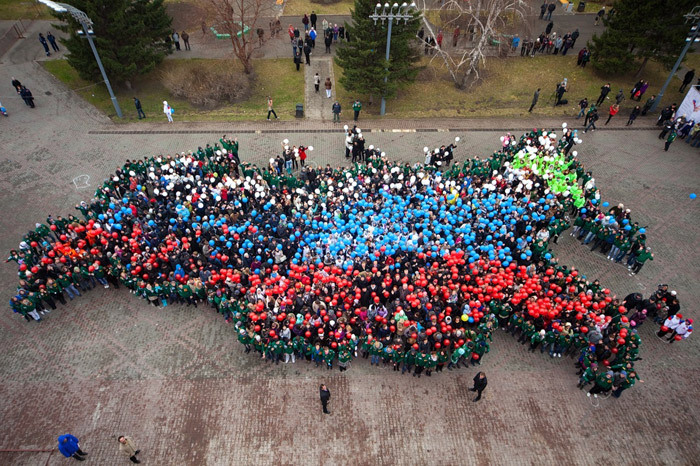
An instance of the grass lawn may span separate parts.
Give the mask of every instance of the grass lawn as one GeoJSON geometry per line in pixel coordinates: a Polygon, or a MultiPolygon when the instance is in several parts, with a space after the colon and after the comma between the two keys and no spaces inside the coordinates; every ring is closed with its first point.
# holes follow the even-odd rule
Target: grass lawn
{"type": "MultiPolygon", "coordinates": [[[[700,78],[700,53],[687,53],[683,62],[684,66],[689,69],[696,69],[696,77],[700,78]]],[[[685,74],[683,71],[678,71],[681,76],[685,74]]]]}
{"type": "MultiPolygon", "coordinates": [[[[387,117],[394,118],[481,117],[525,117],[536,87],[541,87],[539,102],[531,114],[546,116],[575,116],[578,111],[578,101],[585,97],[594,102],[598,96],[602,85],[610,81],[612,89],[610,99],[622,88],[625,92],[626,99],[622,104],[621,115],[626,115],[633,106],[639,104],[629,100],[629,93],[636,80],[633,74],[609,78],[598,76],[590,66],[583,69],[576,66],[576,55],[566,57],[556,56],[538,56],[534,58],[523,58],[491,59],[487,61],[486,80],[466,91],[459,90],[452,85],[448,74],[436,59],[431,65],[424,61],[425,69],[421,71],[416,82],[387,102],[387,117]],[[568,78],[569,90],[565,95],[569,105],[553,107],[555,86],[564,78],[568,78]]],[[[648,63],[642,78],[651,83],[640,104],[660,89],[669,73],[656,63],[648,63]]],[[[677,90],[681,82],[676,77],[667,90],[663,99],[663,104],[680,103],[683,97],[677,90]]],[[[367,105],[369,95],[358,96],[364,104],[362,114],[366,117],[377,117],[380,109],[380,96],[374,96],[374,105],[367,105]]],[[[336,85],[337,99],[347,109],[357,94],[347,92],[341,85],[336,85]]],[[[336,84],[343,70],[334,64],[336,84]]],[[[604,104],[606,114],[611,101],[604,104]]]]}
{"type": "Polygon", "coordinates": [[[33,19],[53,19],[49,8],[40,4],[33,0],[0,0],[0,20],[33,19]]]}
{"type": "Polygon", "coordinates": [[[350,15],[350,10],[354,5],[354,0],[340,0],[339,2],[332,4],[327,4],[315,3],[310,0],[287,0],[284,7],[283,14],[286,16],[303,16],[305,13],[310,15],[312,11],[315,11],[318,16],[318,25],[323,21],[322,15],[350,15]]]}
{"type": "Polygon", "coordinates": [[[166,99],[174,110],[173,118],[177,121],[216,121],[261,120],[267,116],[267,96],[271,95],[275,102],[275,109],[281,120],[293,120],[295,111],[295,103],[304,103],[304,74],[295,72],[293,62],[287,59],[263,59],[255,61],[255,71],[258,77],[253,84],[251,97],[247,100],[236,104],[228,104],[213,110],[195,108],[184,99],[171,96],[160,81],[161,72],[174,68],[220,66],[221,60],[205,59],[183,59],[181,60],[166,60],[153,72],[134,80],[133,91],[122,88],[114,89],[124,116],[123,120],[117,118],[106,88],[103,84],[94,85],[80,78],[75,70],[69,66],[66,60],[56,60],[41,62],[47,70],[90,103],[118,122],[133,122],[138,121],[133,104],[133,95],[140,99],[148,121],[166,119],[162,112],[162,101],[166,99]]]}

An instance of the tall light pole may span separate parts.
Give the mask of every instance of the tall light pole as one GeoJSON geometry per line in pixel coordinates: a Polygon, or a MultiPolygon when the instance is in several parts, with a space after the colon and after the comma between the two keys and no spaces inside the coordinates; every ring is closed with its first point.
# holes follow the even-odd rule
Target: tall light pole
{"type": "Polygon", "coordinates": [[[110,96],[117,115],[120,119],[123,117],[121,109],[115,96],[91,36],[93,22],[84,12],[68,4],[54,2],[50,0],[37,0],[41,3],[60,13],[69,13],[75,20],[79,22],[89,43],[98,65],[110,96]]]}
{"type": "MultiPolygon", "coordinates": [[[[395,3],[391,6],[388,2],[383,5],[378,2],[375,7],[374,14],[369,17],[374,20],[375,26],[379,19],[383,23],[388,19],[388,26],[386,52],[385,58],[387,63],[386,74],[384,79],[385,85],[388,80],[388,65],[390,57],[390,52],[392,25],[394,19],[399,20],[403,19],[404,23],[413,18],[413,14],[412,10],[416,9],[415,3],[408,4],[404,2],[402,5],[395,3]],[[378,12],[381,7],[381,13],[378,12]]],[[[385,115],[386,98],[383,92],[381,103],[380,115],[385,115]]]]}
{"type": "Polygon", "coordinates": [[[664,84],[658,94],[653,104],[650,109],[651,112],[655,111],[673,77],[678,69],[686,53],[690,47],[698,38],[700,31],[700,6],[695,6],[690,13],[684,15],[686,22],[691,21],[693,22],[689,35],[686,39],[686,44],[681,53],[664,84]]]}

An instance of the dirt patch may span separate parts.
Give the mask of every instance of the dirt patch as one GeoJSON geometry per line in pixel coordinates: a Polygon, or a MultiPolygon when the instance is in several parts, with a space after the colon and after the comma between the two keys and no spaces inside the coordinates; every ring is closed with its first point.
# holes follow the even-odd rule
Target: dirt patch
{"type": "Polygon", "coordinates": [[[179,31],[185,30],[191,34],[196,31],[201,31],[201,23],[203,19],[208,26],[210,24],[206,9],[195,2],[174,2],[166,4],[166,11],[171,16],[173,29],[179,31]]]}

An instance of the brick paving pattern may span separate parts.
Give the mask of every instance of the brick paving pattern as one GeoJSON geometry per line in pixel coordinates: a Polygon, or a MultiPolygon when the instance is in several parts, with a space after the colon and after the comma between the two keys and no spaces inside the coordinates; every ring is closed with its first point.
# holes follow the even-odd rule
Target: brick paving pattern
{"type": "MultiPolygon", "coordinates": [[[[596,406],[578,390],[572,361],[530,354],[499,331],[482,367],[490,381],[481,402],[473,404],[467,390],[476,368],[415,379],[357,361],[347,373],[315,369],[303,362],[273,367],[243,352],[232,329],[212,309],[169,306],[164,309],[150,307],[124,290],[98,289],[51,313],[40,323],[28,323],[5,308],[0,313],[0,449],[53,450],[58,435],[69,432],[79,437],[92,465],[130,464],[118,452],[116,434],[133,435],[145,464],[191,465],[270,464],[377,464],[381,465],[452,464],[697,464],[700,453],[696,435],[700,428],[700,341],[697,336],[671,346],[656,339],[651,322],[641,327],[643,360],[636,364],[644,381],[617,400],[606,399],[596,406]],[[330,416],[322,415],[317,388],[323,381],[331,390],[330,416]]],[[[11,74],[27,82],[37,98],[37,110],[14,104],[11,117],[0,121],[0,251],[15,248],[20,236],[49,213],[66,215],[127,158],[192,149],[239,129],[254,131],[240,134],[241,158],[264,163],[289,131],[290,142],[315,146],[309,161],[315,164],[344,164],[342,131],[322,123],[298,122],[277,126],[278,133],[254,133],[258,123],[191,125],[186,123],[115,126],[44,73],[37,64],[20,61],[25,51],[13,48],[0,70],[0,95],[7,95],[11,74]]],[[[655,258],[635,277],[565,236],[554,249],[562,262],[577,265],[586,275],[599,278],[619,296],[638,290],[648,295],[659,282],[667,282],[679,293],[685,314],[697,318],[700,206],[687,195],[699,190],[698,152],[677,140],[665,154],[655,132],[639,128],[627,131],[600,131],[582,136],[579,157],[593,172],[606,201],[623,202],[647,228],[655,258]]],[[[456,134],[464,138],[456,153],[458,161],[495,150],[502,130],[540,125],[534,120],[432,120],[424,122],[361,122],[368,141],[398,160],[420,161],[423,147],[449,142],[456,134]],[[367,132],[370,128],[422,130],[417,132],[367,132]]],[[[67,464],[58,452],[0,452],[0,465],[67,464]]],[[[0,266],[0,298],[6,304],[17,281],[13,265],[0,266]]]]}

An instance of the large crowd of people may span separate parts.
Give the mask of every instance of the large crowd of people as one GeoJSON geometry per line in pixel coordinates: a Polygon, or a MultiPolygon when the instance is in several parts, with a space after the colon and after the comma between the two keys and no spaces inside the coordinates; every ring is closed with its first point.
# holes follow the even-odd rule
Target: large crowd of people
{"type": "MultiPolygon", "coordinates": [[[[347,370],[356,357],[418,377],[481,362],[498,327],[508,330],[535,351],[538,347],[552,357],[577,356],[586,383],[595,380],[593,394],[613,388],[619,392],[632,386],[636,377],[633,367],[640,348],[639,325],[640,300],[619,300],[598,282],[589,280],[575,269],[558,263],[547,246],[569,227],[571,216],[584,221],[575,232],[593,232],[590,222],[629,231],[629,211],[620,206],[604,211],[593,179],[571,149],[580,141],[574,131],[564,128],[562,136],[536,129],[521,136],[503,135],[500,149],[489,158],[453,163],[453,152],[459,141],[434,149],[425,148],[425,163],[412,164],[387,161],[387,154],[370,145],[356,157],[359,134],[349,129],[346,139],[355,164],[345,168],[298,166],[291,161],[312,148],[283,141],[283,153],[263,168],[240,161],[238,141],[222,138],[217,144],[185,153],[129,160],[97,190],[94,198],[77,206],[79,214],[48,219],[27,234],[8,259],[18,263],[19,287],[10,307],[30,321],[97,286],[124,288],[159,308],[180,302],[189,306],[210,305],[234,326],[244,349],[272,363],[293,363],[302,358],[331,369],[347,370]]],[[[616,253],[626,251],[613,241],[616,253]]]]}

